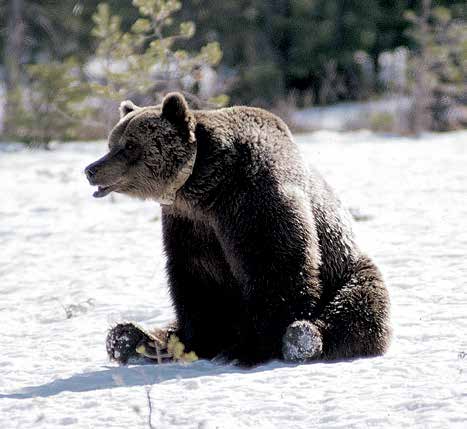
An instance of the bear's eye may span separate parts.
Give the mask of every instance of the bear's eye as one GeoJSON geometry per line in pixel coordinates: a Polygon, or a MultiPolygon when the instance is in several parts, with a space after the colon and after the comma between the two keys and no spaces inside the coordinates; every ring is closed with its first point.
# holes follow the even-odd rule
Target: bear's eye
{"type": "Polygon", "coordinates": [[[133,140],[128,140],[125,145],[123,150],[122,151],[122,156],[130,163],[135,163],[140,158],[142,153],[142,146],[133,140]]]}

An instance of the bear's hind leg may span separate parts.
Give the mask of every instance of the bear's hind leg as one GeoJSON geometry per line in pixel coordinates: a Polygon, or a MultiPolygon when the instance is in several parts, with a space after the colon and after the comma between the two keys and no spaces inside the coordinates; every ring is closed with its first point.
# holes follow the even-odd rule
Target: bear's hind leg
{"type": "Polygon", "coordinates": [[[323,359],[335,359],[365,356],[374,356],[384,354],[389,345],[391,334],[389,323],[389,296],[380,272],[371,260],[365,256],[360,259],[354,266],[354,270],[346,284],[338,290],[336,294],[330,302],[324,309],[319,321],[314,322],[321,329],[323,345],[323,359]]]}

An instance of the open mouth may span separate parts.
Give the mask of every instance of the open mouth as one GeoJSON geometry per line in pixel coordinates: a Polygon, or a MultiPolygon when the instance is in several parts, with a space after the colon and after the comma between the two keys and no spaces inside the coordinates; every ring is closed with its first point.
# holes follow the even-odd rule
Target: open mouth
{"type": "Polygon", "coordinates": [[[107,195],[111,192],[115,190],[116,190],[118,184],[116,182],[116,184],[104,186],[103,185],[99,185],[97,191],[96,190],[93,194],[93,197],[97,198],[101,198],[106,196],[107,195]]]}

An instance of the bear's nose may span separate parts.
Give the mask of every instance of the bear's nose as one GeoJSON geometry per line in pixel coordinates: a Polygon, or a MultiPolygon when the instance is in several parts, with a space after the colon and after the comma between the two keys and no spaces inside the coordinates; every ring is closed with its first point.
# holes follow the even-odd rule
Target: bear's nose
{"type": "Polygon", "coordinates": [[[87,180],[91,180],[96,173],[95,169],[91,166],[87,166],[84,171],[86,176],[89,179],[87,180]]]}

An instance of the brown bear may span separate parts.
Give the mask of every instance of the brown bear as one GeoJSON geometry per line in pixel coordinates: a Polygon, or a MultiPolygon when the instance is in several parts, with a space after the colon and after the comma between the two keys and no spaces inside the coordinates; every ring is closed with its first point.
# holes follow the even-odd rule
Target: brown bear
{"type": "MultiPolygon", "coordinates": [[[[306,164],[285,123],[273,114],[259,108],[235,107],[213,110],[191,110],[181,94],[173,93],[166,96],[161,106],[138,107],[129,101],[121,103],[121,118],[109,136],[109,153],[84,169],[89,182],[98,187],[94,197],[102,197],[112,192],[159,201],[162,207],[163,242],[167,258],[166,271],[176,316],[176,322],[165,330],[158,331],[158,338],[167,338],[174,333],[185,346],[186,351],[193,351],[201,358],[211,359],[216,357],[246,365],[253,365],[272,359],[298,361],[380,355],[386,351],[390,339],[388,294],[379,270],[355,243],[349,215],[330,187],[317,172],[306,164]]],[[[109,334],[107,345],[110,358],[125,364],[146,336],[131,325],[117,325],[109,334]]]]}

